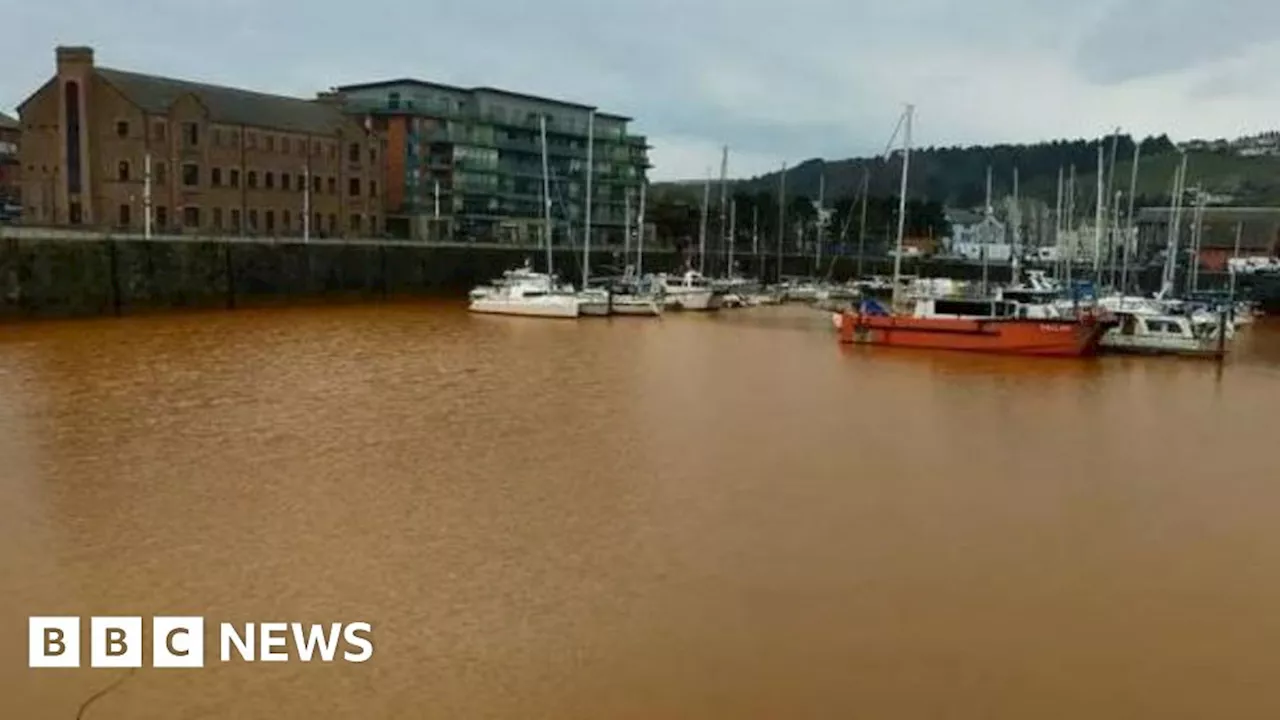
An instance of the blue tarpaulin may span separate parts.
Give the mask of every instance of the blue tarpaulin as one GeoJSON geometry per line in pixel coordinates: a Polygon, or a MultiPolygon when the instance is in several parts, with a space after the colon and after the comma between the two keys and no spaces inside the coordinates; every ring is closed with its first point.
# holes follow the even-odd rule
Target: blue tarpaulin
{"type": "Polygon", "coordinates": [[[871,315],[887,316],[891,313],[877,301],[873,299],[864,299],[861,304],[860,309],[862,314],[871,315]]]}

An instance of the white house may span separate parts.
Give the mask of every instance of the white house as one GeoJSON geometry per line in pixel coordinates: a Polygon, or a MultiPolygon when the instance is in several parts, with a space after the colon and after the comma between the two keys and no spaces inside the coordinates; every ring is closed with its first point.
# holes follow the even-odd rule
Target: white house
{"type": "Polygon", "coordinates": [[[1009,243],[1005,224],[990,214],[980,214],[975,212],[962,210],[947,210],[946,216],[951,226],[951,236],[945,243],[949,255],[973,261],[981,261],[984,257],[991,262],[1008,262],[1012,256],[1012,247],[1009,243]]]}

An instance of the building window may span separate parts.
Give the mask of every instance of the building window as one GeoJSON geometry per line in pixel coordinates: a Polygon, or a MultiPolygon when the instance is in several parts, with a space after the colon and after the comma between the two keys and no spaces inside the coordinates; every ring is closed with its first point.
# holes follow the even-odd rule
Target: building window
{"type": "MultiPolygon", "coordinates": [[[[67,193],[78,194],[82,191],[81,162],[81,124],[79,96],[79,83],[70,80],[64,87],[66,120],[65,137],[65,153],[68,171],[67,178],[67,193]]],[[[79,224],[79,205],[75,203],[76,219],[71,220],[73,224],[79,224]]]]}
{"type": "Polygon", "coordinates": [[[167,168],[165,163],[161,162],[157,162],[154,167],[154,179],[157,184],[163,185],[167,183],[167,168]]]}
{"type": "Polygon", "coordinates": [[[240,184],[240,171],[237,169],[231,169],[229,172],[229,185],[234,188],[238,188],[240,184]]]}
{"type": "Polygon", "coordinates": [[[369,162],[371,165],[376,164],[377,158],[377,151],[375,147],[370,147],[368,152],[369,158],[369,162]]]}
{"type": "Polygon", "coordinates": [[[291,214],[287,209],[282,212],[281,226],[284,231],[287,232],[291,229],[291,214]]]}
{"type": "Polygon", "coordinates": [[[152,128],[154,137],[156,140],[163,141],[166,139],[166,125],[163,121],[153,122],[152,128]]]}
{"type": "Polygon", "coordinates": [[[275,227],[274,222],[275,217],[273,210],[265,210],[265,230],[269,233],[274,232],[275,227]]]}
{"type": "Polygon", "coordinates": [[[321,193],[322,187],[322,178],[319,176],[315,176],[312,178],[313,182],[313,192],[317,194],[321,193]]]}
{"type": "Polygon", "coordinates": [[[183,207],[183,223],[186,228],[198,228],[200,225],[200,211],[198,207],[188,206],[183,207]]]}
{"type": "Polygon", "coordinates": [[[330,161],[336,159],[337,155],[337,149],[335,143],[327,143],[327,150],[330,161]]]}
{"type": "Polygon", "coordinates": [[[129,125],[128,121],[117,121],[116,126],[116,131],[117,137],[122,138],[128,137],[129,131],[129,125]]]}
{"type": "Polygon", "coordinates": [[[247,175],[247,184],[248,188],[253,189],[257,188],[257,172],[250,170],[247,175]]]}
{"type": "Polygon", "coordinates": [[[274,189],[274,173],[269,171],[264,174],[264,183],[266,189],[274,189]]]}
{"type": "Polygon", "coordinates": [[[118,212],[117,225],[120,227],[128,227],[131,222],[131,206],[127,204],[121,204],[118,208],[118,212]]]}
{"type": "Polygon", "coordinates": [[[271,135],[267,135],[265,138],[265,150],[268,152],[273,152],[275,148],[275,137],[271,135]]]}
{"type": "Polygon", "coordinates": [[[297,175],[296,189],[300,192],[304,191],[306,188],[306,179],[304,174],[297,175]]]}
{"type": "Polygon", "coordinates": [[[327,178],[328,193],[331,195],[336,195],[337,192],[336,187],[336,177],[331,176],[327,178]]]}
{"type": "Polygon", "coordinates": [[[357,164],[360,162],[360,147],[358,143],[350,143],[348,151],[348,158],[350,163],[357,164]]]}
{"type": "Polygon", "coordinates": [[[230,209],[230,229],[236,233],[242,232],[240,209],[230,209]]]}
{"type": "Polygon", "coordinates": [[[336,235],[337,223],[337,219],[336,214],[328,214],[327,220],[328,234],[332,235],[336,235]]]}
{"type": "Polygon", "coordinates": [[[162,230],[167,227],[168,223],[167,210],[166,206],[158,206],[154,208],[155,222],[156,226],[162,230]]]}
{"type": "Polygon", "coordinates": [[[349,218],[350,231],[355,232],[360,232],[361,228],[362,218],[359,213],[354,213],[349,218]]]}
{"type": "Polygon", "coordinates": [[[120,161],[118,164],[118,169],[117,173],[119,182],[127,182],[130,178],[130,165],[128,161],[120,161]]]}
{"type": "Polygon", "coordinates": [[[281,173],[280,179],[281,185],[281,189],[285,191],[290,190],[290,182],[291,176],[287,173],[281,173]]]}
{"type": "Polygon", "coordinates": [[[322,217],[320,213],[314,213],[312,229],[315,232],[321,232],[322,224],[322,217]]]}
{"type": "Polygon", "coordinates": [[[360,179],[354,177],[349,179],[349,197],[359,197],[360,193],[360,179]]]}
{"type": "Polygon", "coordinates": [[[248,212],[248,222],[250,231],[255,232],[258,230],[258,213],[256,209],[250,209],[248,212]]]}
{"type": "Polygon", "coordinates": [[[198,165],[190,163],[185,163],[182,167],[182,177],[183,185],[187,187],[195,187],[199,185],[199,169],[198,165]]]}
{"type": "Polygon", "coordinates": [[[183,142],[186,147],[197,147],[199,144],[199,131],[198,124],[193,122],[183,123],[183,142]]]}
{"type": "Polygon", "coordinates": [[[376,198],[378,195],[378,185],[376,181],[369,181],[369,196],[372,198],[376,198]]]}
{"type": "Polygon", "coordinates": [[[223,230],[223,212],[221,207],[217,207],[212,209],[212,227],[216,230],[223,230]]]}

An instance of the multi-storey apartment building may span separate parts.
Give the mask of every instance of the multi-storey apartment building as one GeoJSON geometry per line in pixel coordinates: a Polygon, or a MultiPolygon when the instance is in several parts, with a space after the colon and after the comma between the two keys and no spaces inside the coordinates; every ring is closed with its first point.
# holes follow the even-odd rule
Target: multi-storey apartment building
{"type": "Polygon", "coordinates": [[[629,118],[598,111],[596,107],[484,87],[465,88],[407,79],[341,86],[335,92],[349,113],[371,116],[387,142],[386,200],[389,231],[401,236],[537,243],[544,229],[542,119],[546,121],[547,152],[555,242],[563,242],[571,235],[579,243],[585,218],[588,129],[593,139],[592,211],[593,242],[620,242],[628,210],[637,211],[638,191],[648,167],[646,138],[628,134],[629,118]]]}
{"type": "Polygon", "coordinates": [[[334,102],[289,98],[96,66],[91,47],[59,47],[56,51],[56,74],[20,106],[23,221],[28,224],[51,224],[142,231],[148,206],[155,233],[240,234],[267,236],[366,236],[382,233],[382,151],[379,138],[334,102]]]}
{"type": "Polygon", "coordinates": [[[0,222],[9,219],[11,207],[16,207],[20,196],[19,187],[19,166],[18,152],[20,137],[20,126],[17,120],[0,112],[0,222]]]}

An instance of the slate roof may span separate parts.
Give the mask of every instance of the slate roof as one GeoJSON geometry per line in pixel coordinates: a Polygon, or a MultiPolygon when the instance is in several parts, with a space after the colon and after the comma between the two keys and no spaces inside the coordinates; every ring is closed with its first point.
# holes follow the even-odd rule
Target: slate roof
{"type": "Polygon", "coordinates": [[[177,99],[188,94],[195,96],[207,109],[210,120],[219,123],[248,125],[301,133],[332,134],[347,122],[340,108],[324,102],[255,92],[239,89],[99,67],[94,71],[147,113],[164,114],[177,99]]]}
{"type": "Polygon", "coordinates": [[[20,127],[18,120],[0,111],[0,128],[15,130],[19,129],[20,127]]]}

